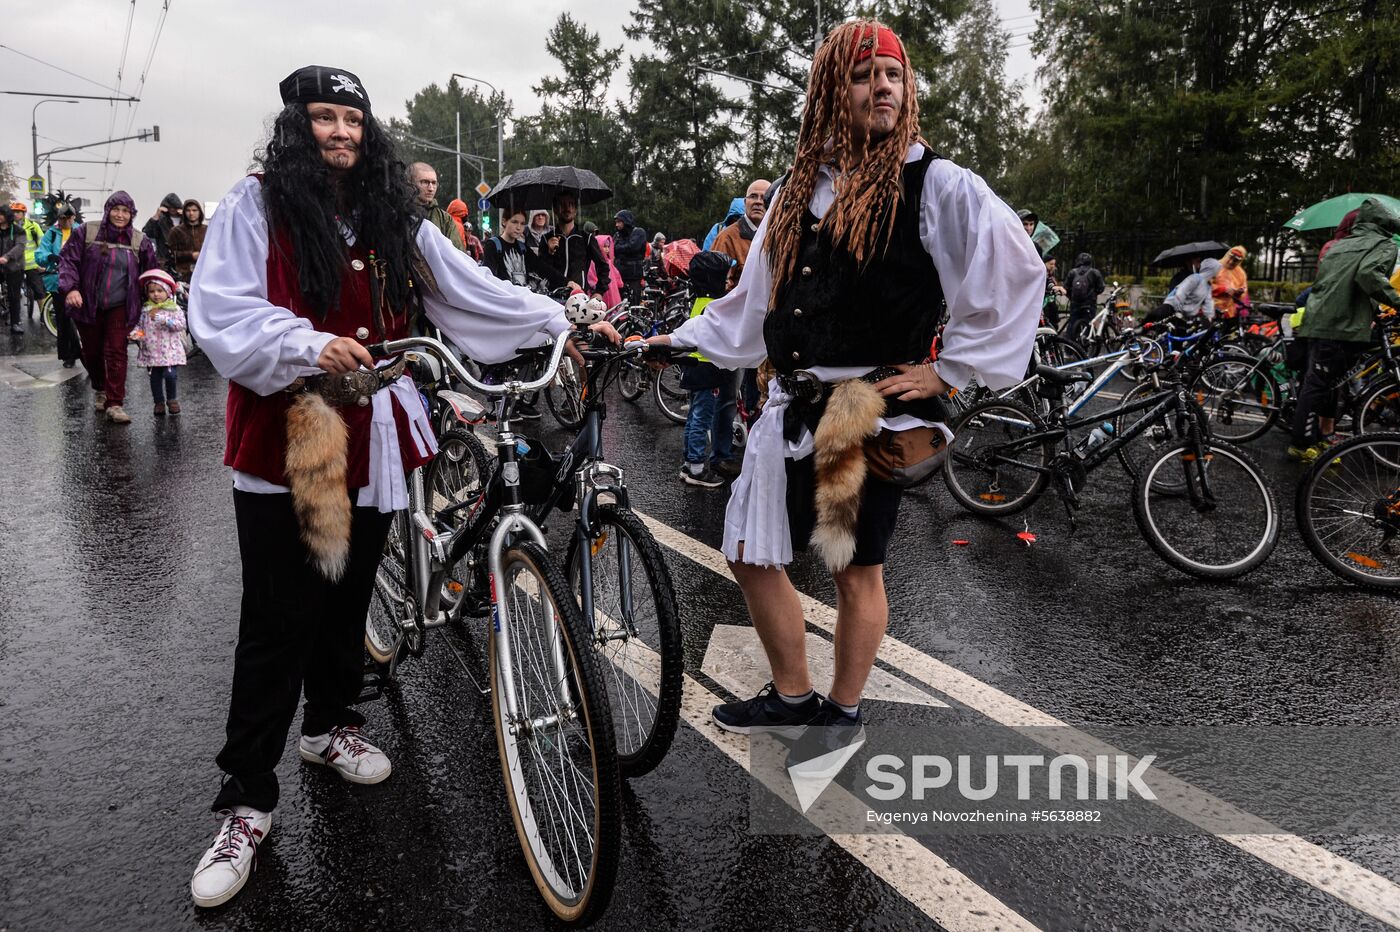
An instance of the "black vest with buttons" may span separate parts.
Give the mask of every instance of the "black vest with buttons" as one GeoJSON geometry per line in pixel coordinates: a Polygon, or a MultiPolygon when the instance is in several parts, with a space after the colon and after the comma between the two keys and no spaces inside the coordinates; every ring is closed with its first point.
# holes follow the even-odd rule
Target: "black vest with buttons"
{"type": "Polygon", "coordinates": [[[861,268],[845,249],[837,249],[810,210],[805,211],[797,265],[791,278],[784,284],[764,322],[765,343],[770,361],[783,375],[818,366],[874,366],[917,361],[927,358],[943,310],[943,292],[935,266],[919,238],[919,223],[925,174],[936,155],[926,148],[922,159],[903,166],[904,199],[897,205],[894,227],[886,249],[861,268]]]}

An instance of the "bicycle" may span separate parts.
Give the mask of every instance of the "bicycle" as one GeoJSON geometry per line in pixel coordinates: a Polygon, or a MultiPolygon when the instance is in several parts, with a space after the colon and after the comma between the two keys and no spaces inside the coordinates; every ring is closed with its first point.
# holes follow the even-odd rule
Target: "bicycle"
{"type": "Polygon", "coordinates": [[[620,780],[607,690],[589,642],[591,636],[561,573],[546,553],[543,533],[524,511],[516,436],[510,430],[511,414],[521,395],[553,380],[568,337],[566,333],[555,342],[544,376],[528,383],[512,379],[495,386],[476,381],[442,342],[425,337],[388,341],[367,347],[375,357],[417,350],[432,356],[456,378],[485,394],[503,396],[496,449],[500,461],[468,522],[447,523],[448,508],[430,514],[422,468],[409,473],[409,508],[395,515],[375,582],[366,628],[366,648],[377,666],[379,690],[392,681],[405,658],[422,654],[426,632],[446,625],[453,615],[441,601],[447,570],[473,551],[485,569],[462,594],[489,606],[486,689],[489,693],[508,805],[531,876],[553,915],[568,923],[589,923],[605,910],[615,883],[620,844],[620,780]]]}
{"type": "Polygon", "coordinates": [[[990,399],[972,407],[958,423],[944,467],[945,484],[956,502],[975,514],[1006,517],[1031,507],[1053,480],[1072,525],[1087,474],[1153,427],[1170,420],[1177,434],[1154,449],[1137,476],[1131,499],[1135,520],[1144,539],[1164,561],[1187,574],[1208,579],[1232,579],[1261,566],[1276,546],[1279,521],[1272,493],[1262,471],[1238,448],[1209,438],[1204,417],[1175,368],[1161,369],[1169,384],[1092,417],[1077,419],[1067,414],[1063,387],[1093,378],[1086,373],[1041,366],[1035,369],[1036,388],[1053,406],[1048,416],[1011,398],[990,399]],[[1107,432],[1101,425],[1077,446],[1070,442],[1074,430],[1108,420],[1124,426],[1107,432]],[[1124,425],[1125,416],[1141,412],[1140,418],[1124,425]]]}
{"type": "Polygon", "coordinates": [[[1127,288],[1115,281],[1098,310],[1088,322],[1075,329],[1079,332],[1063,334],[1069,339],[1075,342],[1085,355],[1092,357],[1101,355],[1119,347],[1125,330],[1134,326],[1130,304],[1121,297],[1127,288]]]}
{"type": "Polygon", "coordinates": [[[581,353],[589,363],[582,427],[570,445],[556,456],[535,441],[529,455],[539,464],[533,473],[539,481],[523,484],[528,516],[544,530],[553,511],[576,511],[564,563],[569,586],[578,600],[585,620],[591,622],[593,641],[609,691],[620,769],[626,778],[652,771],[666,755],[678,725],[684,667],[682,639],[674,586],[662,552],[649,529],[631,509],[622,470],[603,461],[602,428],[606,413],[602,398],[610,381],[647,348],[634,342],[623,349],[586,349],[581,353]]]}
{"type": "Polygon", "coordinates": [[[1372,433],[1358,435],[1327,450],[1299,482],[1295,497],[1295,519],[1306,546],[1322,565],[1341,578],[1376,591],[1400,591],[1400,503],[1400,433],[1372,433]]]}

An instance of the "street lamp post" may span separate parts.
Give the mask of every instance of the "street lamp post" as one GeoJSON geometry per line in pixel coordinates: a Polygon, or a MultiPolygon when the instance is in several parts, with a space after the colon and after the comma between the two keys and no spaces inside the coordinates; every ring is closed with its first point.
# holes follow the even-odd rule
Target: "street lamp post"
{"type": "Polygon", "coordinates": [[[73,180],[89,180],[84,176],[66,176],[61,178],[58,186],[58,190],[62,190],[67,182],[73,180]]]}
{"type": "Polygon", "coordinates": [[[47,102],[58,102],[76,104],[81,101],[65,98],[46,98],[36,103],[31,111],[31,123],[33,170],[33,175],[39,175],[39,161],[37,147],[37,128],[36,117],[38,107],[47,102]]]}
{"type": "MultiPolygon", "coordinates": [[[[503,173],[503,131],[504,115],[499,110],[497,114],[498,119],[497,124],[498,133],[497,184],[501,181],[503,173]]],[[[502,96],[500,91],[493,85],[483,79],[476,78],[459,73],[453,73],[451,77],[463,78],[470,81],[484,85],[490,89],[494,96],[502,96]]],[[[457,148],[460,150],[460,143],[457,148]]]]}

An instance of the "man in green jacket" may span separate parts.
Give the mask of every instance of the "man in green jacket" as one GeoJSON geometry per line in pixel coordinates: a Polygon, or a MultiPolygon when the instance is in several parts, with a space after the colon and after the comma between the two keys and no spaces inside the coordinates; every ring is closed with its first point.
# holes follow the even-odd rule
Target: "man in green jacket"
{"type": "Polygon", "coordinates": [[[1370,346],[1376,303],[1400,307],[1400,295],[1388,281],[1395,270],[1400,249],[1392,237],[1400,233],[1400,218],[1379,203],[1368,199],[1362,204],[1350,233],[1333,246],[1319,265],[1318,276],[1309,295],[1306,313],[1297,334],[1309,340],[1308,367],[1299,392],[1289,456],[1311,463],[1335,441],[1333,435],[1342,378],[1359,356],[1370,346]],[[1316,415],[1316,433],[1312,424],[1316,415]]]}
{"type": "Polygon", "coordinates": [[[419,207],[425,218],[447,236],[453,245],[460,250],[467,251],[461,234],[451,216],[435,202],[439,184],[436,170],[429,164],[422,162],[414,162],[409,169],[409,179],[417,191],[419,207]]]}

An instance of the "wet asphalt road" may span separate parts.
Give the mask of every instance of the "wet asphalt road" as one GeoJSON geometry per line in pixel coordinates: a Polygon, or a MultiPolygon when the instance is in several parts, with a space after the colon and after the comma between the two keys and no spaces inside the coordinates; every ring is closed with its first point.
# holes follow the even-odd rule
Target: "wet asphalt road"
{"type": "MultiPolygon", "coordinates": [[[[115,428],[94,415],[83,377],[52,387],[0,387],[0,660],[5,675],[0,714],[0,929],[515,929],[550,925],[522,864],[503,799],[488,706],[449,652],[437,649],[405,668],[400,689],[366,708],[369,733],[394,760],[394,777],[378,787],[353,787],[287,753],[279,770],[283,799],[250,886],[227,907],[198,913],[189,901],[188,877],[217,824],[206,808],[219,783],[212,759],[221,742],[241,589],[228,474],[221,464],[224,384],[200,356],[180,373],[184,415],[154,420],[142,369],[128,377],[130,428],[115,428]]],[[[1039,541],[1029,548],[1014,538],[1022,519],[1002,527],[965,515],[937,482],[907,495],[889,565],[893,637],[1071,725],[1394,724],[1400,704],[1400,604],[1345,587],[1308,557],[1291,526],[1290,491],[1296,468],[1283,458],[1281,433],[1251,447],[1278,483],[1285,520],[1281,544],[1266,567],[1234,585],[1202,586],[1164,565],[1140,539],[1127,502],[1128,482],[1112,464],[1096,473],[1074,534],[1056,500],[1043,500],[1027,517],[1039,541]]],[[[751,835],[746,775],[701,732],[684,724],[667,761],[626,790],[624,857],[612,905],[600,929],[939,929],[939,924],[830,839],[751,835]]],[[[1081,838],[940,837],[920,842],[1031,924],[1046,929],[1380,929],[1386,926],[1305,882],[1212,837],[1081,838]]],[[[627,469],[637,509],[711,547],[718,547],[725,495],[679,485],[680,434],[644,402],[612,402],[605,434],[611,460],[627,469]]],[[[737,586],[670,550],[666,552],[681,599],[689,671],[715,689],[700,669],[712,626],[748,624],[737,586]]],[[[1400,842],[1390,836],[1310,838],[1394,883],[1400,883],[1400,842]]],[[[946,710],[869,701],[871,720],[904,724],[986,721],[979,712],[949,698],[946,710]]],[[[834,605],[832,583],[810,562],[792,572],[801,591],[834,605]]],[[[0,340],[0,363],[52,350],[48,339],[0,340]]]]}

